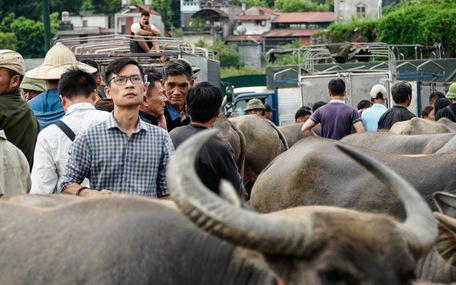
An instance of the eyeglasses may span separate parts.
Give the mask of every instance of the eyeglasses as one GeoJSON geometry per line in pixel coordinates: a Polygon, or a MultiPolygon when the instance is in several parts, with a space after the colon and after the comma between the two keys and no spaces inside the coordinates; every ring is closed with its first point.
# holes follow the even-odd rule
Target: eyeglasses
{"type": "Polygon", "coordinates": [[[126,84],[128,79],[134,84],[139,84],[144,83],[141,76],[139,75],[133,75],[128,77],[126,76],[117,76],[112,78],[108,81],[107,86],[112,81],[117,85],[124,85],[126,84]]]}

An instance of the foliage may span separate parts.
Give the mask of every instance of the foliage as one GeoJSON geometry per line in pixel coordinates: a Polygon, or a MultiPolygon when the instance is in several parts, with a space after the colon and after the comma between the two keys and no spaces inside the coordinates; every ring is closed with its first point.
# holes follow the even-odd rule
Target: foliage
{"type": "Polygon", "coordinates": [[[156,1],[152,1],[152,5],[151,7],[161,15],[162,19],[163,22],[165,26],[165,30],[169,29],[173,23],[173,11],[169,8],[171,5],[171,0],[154,0],[156,1]]]}
{"type": "Polygon", "coordinates": [[[257,69],[253,69],[249,67],[245,66],[243,66],[239,68],[231,67],[225,68],[221,68],[220,75],[221,78],[244,75],[261,74],[265,74],[265,68],[257,69]]]}
{"type": "Polygon", "coordinates": [[[34,20],[38,20],[42,19],[43,9],[42,4],[42,0],[30,0],[26,1],[8,0],[0,0],[0,20],[6,18],[9,14],[13,13],[18,16],[24,16],[30,19],[34,20]]]}
{"type": "MultiPolygon", "coordinates": [[[[275,56],[277,60],[275,63],[269,64],[272,65],[279,65],[277,66],[286,65],[296,65],[298,62],[298,57],[297,53],[285,53],[287,54],[278,55],[276,54],[275,56]]],[[[291,49],[289,50],[295,49],[299,49],[301,45],[299,40],[297,40],[285,45],[281,45],[277,46],[277,49],[284,50],[291,49]]]]}
{"type": "Polygon", "coordinates": [[[253,6],[266,7],[270,7],[268,1],[266,0],[243,0],[242,3],[244,3],[247,9],[253,6]]]}
{"type": "Polygon", "coordinates": [[[17,41],[16,37],[14,33],[6,33],[0,32],[0,39],[1,47],[2,49],[6,49],[17,50],[17,46],[16,45],[17,41]]]}
{"type": "Polygon", "coordinates": [[[230,46],[226,45],[223,41],[217,41],[208,49],[215,50],[219,53],[218,54],[220,62],[220,66],[223,68],[227,68],[231,67],[238,68],[242,66],[242,64],[240,61],[240,56],[236,49],[238,47],[234,46],[230,46]]]}
{"type": "MultiPolygon", "coordinates": [[[[28,19],[23,16],[18,17],[13,13],[9,13],[2,21],[0,27],[0,32],[11,35],[11,38],[15,38],[15,50],[22,54],[24,58],[44,57],[45,53],[44,46],[44,26],[43,22],[28,19]]],[[[56,33],[58,25],[58,13],[54,13],[50,15],[51,27],[51,34],[53,35],[56,33]]]]}
{"type": "Polygon", "coordinates": [[[319,4],[310,0],[275,0],[274,7],[274,9],[280,12],[301,12],[318,11],[322,12],[327,11],[329,11],[330,5],[329,3],[321,4],[319,4]]]}
{"type": "MultiPolygon", "coordinates": [[[[445,49],[446,57],[452,57],[456,56],[456,38],[449,35],[456,34],[456,2],[447,0],[405,0],[397,4],[386,7],[383,11],[383,17],[377,20],[369,19],[353,19],[349,22],[343,23],[338,22],[331,24],[325,32],[319,32],[313,35],[315,40],[323,35],[327,37],[323,40],[327,43],[344,42],[384,42],[390,44],[400,44],[409,45],[413,44],[430,45],[441,43],[445,49]]],[[[410,53],[414,52],[410,49],[410,53]]]]}
{"type": "Polygon", "coordinates": [[[197,47],[203,48],[207,48],[208,46],[205,41],[201,38],[194,44],[197,47]]]}

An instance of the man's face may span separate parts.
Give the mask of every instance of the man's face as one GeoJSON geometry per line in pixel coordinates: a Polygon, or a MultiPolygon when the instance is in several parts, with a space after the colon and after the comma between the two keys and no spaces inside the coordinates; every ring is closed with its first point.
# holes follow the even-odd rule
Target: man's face
{"type": "MultiPolygon", "coordinates": [[[[185,96],[189,89],[193,84],[193,80],[188,80],[185,75],[178,75],[174,76],[168,76],[164,84],[165,86],[165,91],[172,106],[179,106],[183,107],[185,100],[185,96]]],[[[176,110],[179,111],[181,110],[176,110]]]]}
{"type": "Polygon", "coordinates": [[[122,107],[137,107],[141,104],[146,93],[147,86],[142,80],[140,70],[136,65],[132,64],[128,64],[122,68],[118,74],[114,74],[111,78],[108,85],[105,88],[105,92],[113,101],[115,106],[122,107]],[[124,84],[120,84],[116,83],[116,78],[123,77],[131,77],[134,76],[139,76],[141,79],[141,83],[133,83],[131,78],[128,78],[124,84]]]}
{"type": "Polygon", "coordinates": [[[165,97],[164,91],[162,85],[159,81],[156,81],[153,88],[149,88],[147,92],[146,100],[147,108],[147,112],[157,118],[163,115],[164,115],[165,102],[169,100],[165,97]]]}
{"type": "Polygon", "coordinates": [[[145,22],[149,22],[149,16],[141,16],[139,21],[140,25],[144,26],[148,24],[145,22]]]}
{"type": "Polygon", "coordinates": [[[20,79],[18,75],[11,76],[9,72],[6,68],[0,67],[0,95],[8,93],[12,91],[18,87],[20,83],[19,80],[20,79]]]}
{"type": "Polygon", "coordinates": [[[24,98],[28,101],[32,99],[41,93],[40,91],[31,90],[27,89],[22,89],[23,94],[24,98]]]}

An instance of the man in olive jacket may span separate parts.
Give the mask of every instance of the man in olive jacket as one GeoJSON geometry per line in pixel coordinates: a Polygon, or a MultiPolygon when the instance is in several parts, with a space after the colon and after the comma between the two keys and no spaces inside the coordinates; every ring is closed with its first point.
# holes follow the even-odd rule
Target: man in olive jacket
{"type": "Polygon", "coordinates": [[[34,149],[39,129],[39,124],[33,112],[21,95],[19,87],[25,73],[25,65],[23,57],[15,51],[4,49],[0,51],[0,129],[4,129],[7,139],[23,152],[26,157],[29,164],[32,168],[34,149]]]}

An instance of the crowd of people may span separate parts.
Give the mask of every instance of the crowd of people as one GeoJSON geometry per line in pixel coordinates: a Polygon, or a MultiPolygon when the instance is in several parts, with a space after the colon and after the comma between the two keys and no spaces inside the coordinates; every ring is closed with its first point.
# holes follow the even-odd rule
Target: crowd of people
{"type": "MultiPolygon", "coordinates": [[[[93,61],[79,62],[71,51],[64,44],[56,44],[47,53],[43,64],[26,72],[24,60],[20,54],[11,50],[0,50],[0,153],[7,152],[8,163],[3,171],[0,186],[0,193],[5,198],[21,193],[44,194],[58,193],[83,196],[104,195],[119,193],[138,195],[155,198],[169,199],[169,192],[166,181],[166,170],[177,146],[193,134],[211,127],[219,116],[223,97],[221,89],[207,82],[195,83],[195,72],[200,70],[184,59],[171,59],[164,65],[163,70],[151,69],[146,70],[134,59],[125,57],[113,60],[105,69],[105,87],[101,90],[101,78],[97,64],[93,61]],[[30,89],[40,94],[30,95],[30,89]]],[[[221,177],[229,181],[241,196],[241,178],[234,160],[234,153],[230,144],[215,136],[204,147],[197,160],[196,168],[208,188],[217,193],[221,177]]]]}
{"type": "MultiPolygon", "coordinates": [[[[105,69],[103,89],[99,65],[91,60],[77,61],[73,53],[65,45],[57,43],[47,53],[43,64],[26,72],[24,60],[20,54],[11,50],[0,50],[0,151],[8,162],[4,167],[0,193],[4,197],[10,197],[11,193],[53,194],[58,193],[85,196],[125,193],[165,199],[170,198],[166,180],[166,170],[176,148],[189,137],[203,130],[211,128],[220,115],[223,96],[221,89],[208,82],[195,83],[196,73],[200,69],[184,59],[171,59],[163,66],[163,70],[145,69],[136,60],[126,57],[113,60],[105,69]]],[[[370,100],[364,100],[358,104],[358,110],[345,104],[346,86],[342,79],[329,80],[328,88],[329,102],[315,102],[312,107],[303,106],[295,113],[295,122],[303,123],[301,131],[306,136],[315,136],[314,127],[319,123],[322,137],[338,140],[354,131],[358,133],[366,131],[388,130],[394,123],[416,117],[407,109],[412,99],[412,86],[408,82],[398,81],[390,88],[395,105],[388,110],[385,105],[388,98],[387,88],[380,84],[371,87],[370,100]]],[[[231,182],[238,194],[242,194],[242,181],[234,159],[234,153],[231,145],[215,136],[204,146],[197,159],[196,170],[207,187],[217,194],[221,177],[231,182]]],[[[439,92],[431,93],[430,104],[423,109],[422,118],[431,119],[445,117],[456,122],[456,84],[452,84],[446,96],[439,92]]],[[[275,109],[258,99],[252,99],[246,104],[245,113],[270,119],[275,109]]]]}

